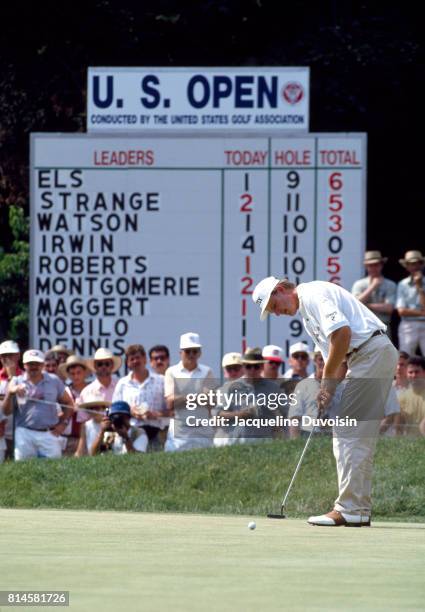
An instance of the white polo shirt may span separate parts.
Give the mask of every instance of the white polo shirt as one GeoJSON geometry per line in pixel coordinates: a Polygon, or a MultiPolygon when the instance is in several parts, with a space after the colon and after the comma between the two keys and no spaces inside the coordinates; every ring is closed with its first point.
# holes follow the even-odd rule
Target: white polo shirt
{"type": "MultiPolygon", "coordinates": [[[[181,360],[178,364],[171,366],[166,370],[164,383],[165,397],[169,398],[175,395],[184,395],[187,393],[200,393],[203,389],[212,387],[214,382],[214,377],[211,367],[199,363],[194,370],[186,370],[181,360]]],[[[167,438],[167,442],[165,450],[170,450],[167,445],[172,445],[181,438],[186,443],[189,438],[197,436],[193,428],[188,426],[184,419],[179,420],[178,433],[174,418],[171,418],[167,438]]],[[[199,418],[209,418],[209,413],[207,407],[198,407],[190,413],[199,418]]],[[[210,427],[203,427],[202,432],[207,438],[210,431],[210,427]]]]}
{"type": "Polygon", "coordinates": [[[320,349],[325,360],[329,353],[329,337],[333,332],[342,327],[347,326],[351,328],[351,339],[348,353],[367,341],[376,330],[386,331],[386,325],[382,323],[378,317],[358,300],[352,296],[350,292],[333,283],[322,281],[313,281],[307,283],[303,283],[297,286],[297,293],[299,300],[299,311],[303,319],[304,326],[307,332],[320,349]]]}

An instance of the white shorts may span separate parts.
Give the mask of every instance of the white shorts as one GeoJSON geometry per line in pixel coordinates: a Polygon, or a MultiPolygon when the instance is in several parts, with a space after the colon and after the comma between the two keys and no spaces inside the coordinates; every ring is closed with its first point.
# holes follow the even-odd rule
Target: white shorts
{"type": "Polygon", "coordinates": [[[17,427],[15,431],[15,447],[14,456],[17,461],[36,457],[43,458],[60,458],[62,455],[61,438],[48,431],[37,431],[22,427],[17,427]]]}

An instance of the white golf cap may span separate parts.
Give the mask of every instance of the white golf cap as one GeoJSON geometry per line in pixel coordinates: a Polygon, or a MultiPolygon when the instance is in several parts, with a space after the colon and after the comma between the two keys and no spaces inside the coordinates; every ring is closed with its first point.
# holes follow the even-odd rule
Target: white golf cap
{"type": "Polygon", "coordinates": [[[13,354],[20,353],[20,351],[19,347],[17,343],[11,340],[3,341],[0,345],[0,355],[5,354],[13,354]]]}
{"type": "Polygon", "coordinates": [[[301,352],[306,353],[309,355],[310,352],[309,347],[306,343],[302,342],[298,342],[291,345],[289,350],[289,354],[292,355],[295,353],[301,352]]]}
{"type": "Polygon", "coordinates": [[[277,285],[280,281],[276,277],[271,276],[264,279],[257,284],[254,290],[252,297],[254,303],[258,305],[261,309],[260,320],[264,321],[269,313],[266,310],[272,292],[277,285]]]}
{"type": "Polygon", "coordinates": [[[43,352],[39,350],[35,349],[32,349],[25,351],[23,355],[23,364],[34,362],[40,363],[44,363],[45,359],[45,356],[43,352]]]}
{"type": "Polygon", "coordinates": [[[192,332],[188,332],[180,336],[180,343],[179,348],[182,349],[197,348],[201,348],[201,346],[199,334],[192,332]]]}
{"type": "Polygon", "coordinates": [[[283,350],[281,347],[274,345],[268,345],[263,348],[262,353],[263,358],[267,360],[276,362],[281,363],[284,361],[283,354],[283,350]]]}
{"type": "Polygon", "coordinates": [[[243,366],[242,365],[242,355],[239,353],[235,352],[232,352],[225,354],[222,359],[222,367],[224,368],[228,366],[237,365],[243,366]]]}

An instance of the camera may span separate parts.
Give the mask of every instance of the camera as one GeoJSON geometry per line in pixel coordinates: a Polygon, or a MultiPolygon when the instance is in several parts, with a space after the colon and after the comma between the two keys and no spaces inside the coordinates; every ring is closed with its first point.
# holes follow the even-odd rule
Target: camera
{"type": "Polygon", "coordinates": [[[127,418],[131,416],[130,407],[126,402],[122,401],[118,401],[112,403],[110,407],[107,409],[106,414],[111,423],[111,427],[109,427],[107,431],[116,431],[121,429],[124,427],[129,427],[129,422],[127,418]]]}
{"type": "Polygon", "coordinates": [[[120,429],[124,426],[127,425],[126,419],[124,414],[115,413],[108,416],[112,424],[112,426],[115,430],[120,429]]]}

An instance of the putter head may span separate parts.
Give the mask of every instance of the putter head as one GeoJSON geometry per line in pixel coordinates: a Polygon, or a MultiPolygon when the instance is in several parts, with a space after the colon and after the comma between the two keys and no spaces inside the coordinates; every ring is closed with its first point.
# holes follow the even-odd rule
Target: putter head
{"type": "Polygon", "coordinates": [[[267,518],[276,519],[285,519],[286,517],[285,513],[284,512],[284,508],[282,505],[281,509],[281,513],[279,514],[272,514],[274,513],[267,514],[267,518]]]}

